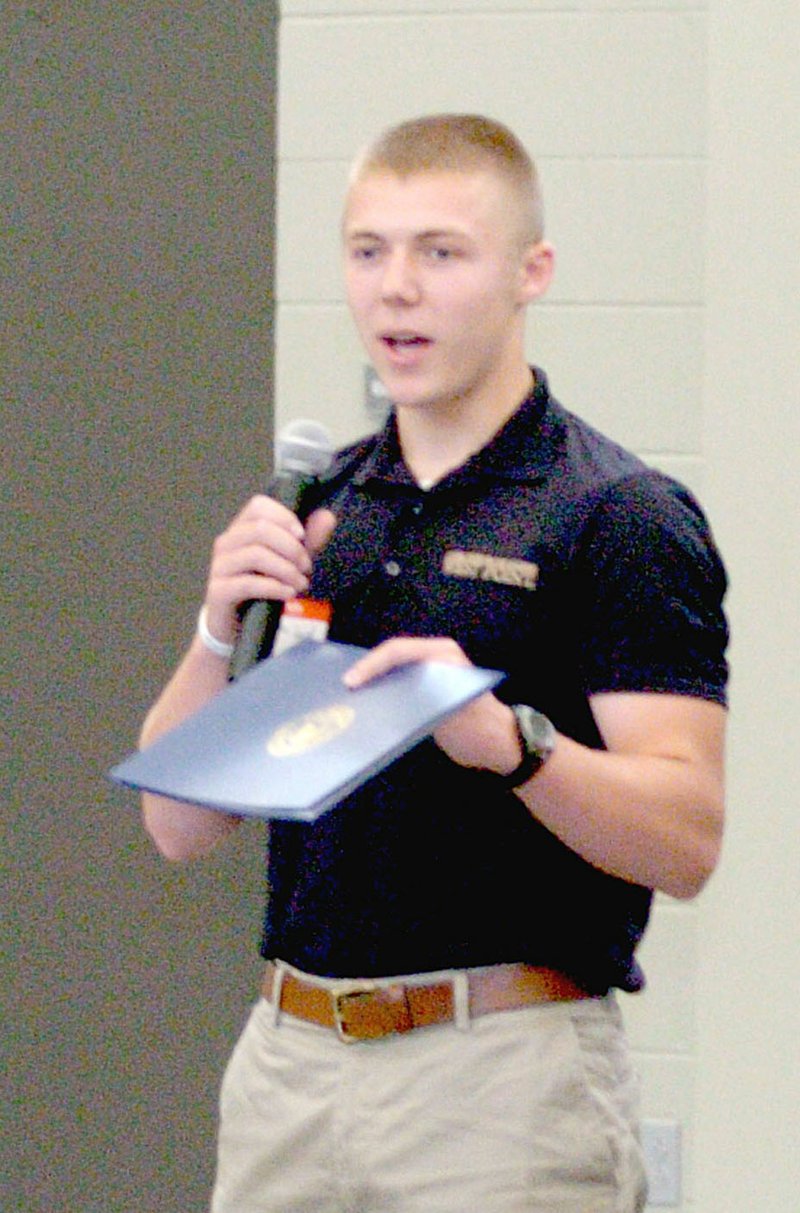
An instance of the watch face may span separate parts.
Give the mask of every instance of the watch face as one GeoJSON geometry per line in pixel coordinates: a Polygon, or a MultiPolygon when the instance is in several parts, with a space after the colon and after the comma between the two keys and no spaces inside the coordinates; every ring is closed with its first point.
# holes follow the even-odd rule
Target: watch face
{"type": "Polygon", "coordinates": [[[554,727],[548,718],[527,705],[513,705],[512,709],[515,716],[522,752],[522,758],[516,770],[503,778],[504,787],[515,789],[533,777],[546,762],[555,745],[556,735],[554,727]]]}
{"type": "Polygon", "coordinates": [[[522,736],[528,752],[544,761],[552,751],[555,741],[555,731],[554,727],[548,718],[527,705],[516,705],[514,709],[522,736]]]}

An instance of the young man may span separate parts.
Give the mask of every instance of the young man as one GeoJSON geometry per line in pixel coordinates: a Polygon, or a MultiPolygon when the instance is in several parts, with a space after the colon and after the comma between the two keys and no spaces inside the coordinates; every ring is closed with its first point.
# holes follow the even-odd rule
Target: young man
{"type": "MultiPolygon", "coordinates": [[[[305,522],[265,496],[251,500],[213,547],[203,628],[145,724],[145,742],[173,726],[224,687],[241,602],[309,594],[332,604],[331,637],[369,649],[346,677],[352,689],[402,663],[433,659],[501,668],[508,677],[312,825],[272,823],[263,953],[267,963],[264,990],[228,1068],[223,1088],[215,1213],[290,1213],[294,1210],[420,1213],[627,1213],[645,1205],[635,1092],[613,990],[637,990],[644,981],[635,958],[655,888],[684,899],[699,891],[716,863],[722,826],[726,630],[721,605],[726,580],[702,515],[689,494],[563,410],[524,354],[525,312],[551,281],[554,251],[543,237],[538,183],[532,161],[509,130],[480,116],[445,115],[408,122],[383,134],[355,165],[342,221],[347,297],[363,343],[395,406],[384,431],[343,452],[320,488],[317,507],[305,522]]],[[[237,819],[146,795],[145,822],[161,851],[175,859],[201,854],[236,826],[237,819]]]]}

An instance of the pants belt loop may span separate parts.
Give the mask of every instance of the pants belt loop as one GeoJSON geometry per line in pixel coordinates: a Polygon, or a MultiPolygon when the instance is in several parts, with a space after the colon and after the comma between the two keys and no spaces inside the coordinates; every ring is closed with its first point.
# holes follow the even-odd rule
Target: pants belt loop
{"type": "Polygon", "coordinates": [[[457,970],[453,974],[454,1015],[456,1029],[460,1031],[469,1031],[471,1027],[470,1013],[469,980],[467,972],[462,970],[457,970]]]}
{"type": "Polygon", "coordinates": [[[273,1026],[277,1027],[280,1019],[282,994],[285,972],[284,966],[280,962],[276,962],[274,968],[272,988],[270,998],[272,1013],[272,1020],[273,1026]]]}

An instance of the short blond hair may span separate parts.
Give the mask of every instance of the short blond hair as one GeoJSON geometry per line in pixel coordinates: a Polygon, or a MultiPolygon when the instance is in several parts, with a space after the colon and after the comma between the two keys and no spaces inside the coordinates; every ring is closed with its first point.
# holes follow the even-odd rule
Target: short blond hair
{"type": "Polygon", "coordinates": [[[542,195],[536,166],[522,143],[510,129],[496,120],[477,114],[442,113],[412,119],[387,129],[362,151],[355,161],[351,173],[351,184],[372,173],[390,172],[401,178],[424,172],[493,172],[506,181],[514,191],[520,203],[523,239],[525,243],[539,242],[543,237],[544,226],[542,195]]]}

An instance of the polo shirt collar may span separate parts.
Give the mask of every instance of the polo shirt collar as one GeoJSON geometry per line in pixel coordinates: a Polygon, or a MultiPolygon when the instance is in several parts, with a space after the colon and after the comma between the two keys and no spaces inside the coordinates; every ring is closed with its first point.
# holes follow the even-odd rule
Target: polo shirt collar
{"type": "MultiPolygon", "coordinates": [[[[520,406],[489,442],[462,465],[443,478],[431,491],[473,483],[487,479],[526,482],[539,479],[551,465],[563,430],[560,408],[551,397],[545,372],[533,366],[534,386],[520,406]]],[[[354,474],[353,483],[362,485],[372,480],[417,487],[403,459],[398,436],[395,415],[391,414],[383,428],[378,434],[373,449],[354,474]]]]}

